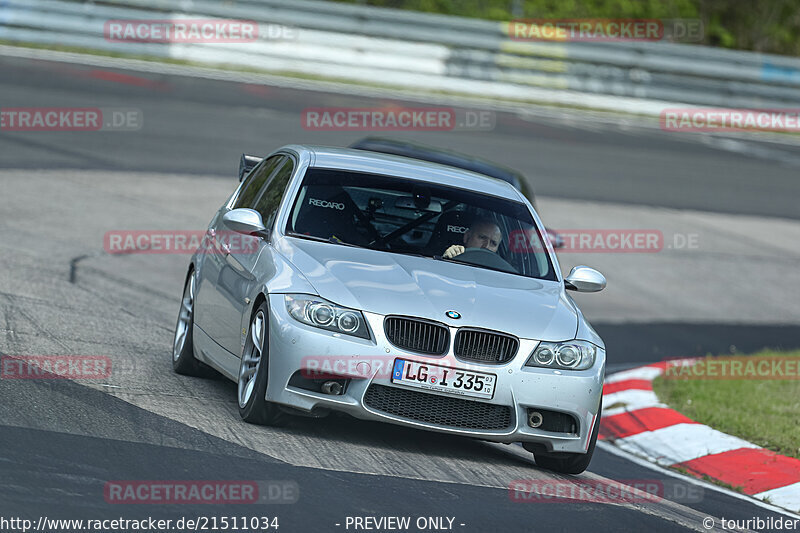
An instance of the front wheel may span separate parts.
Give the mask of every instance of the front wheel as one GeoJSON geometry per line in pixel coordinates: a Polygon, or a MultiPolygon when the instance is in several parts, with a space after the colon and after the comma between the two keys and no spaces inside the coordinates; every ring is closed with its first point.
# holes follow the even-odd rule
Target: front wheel
{"type": "Polygon", "coordinates": [[[534,458],[537,465],[545,469],[565,474],[580,474],[586,470],[590,464],[598,436],[602,410],[602,399],[598,409],[598,413],[592,433],[587,453],[583,454],[571,453],[554,453],[534,452],[534,458]]]}
{"type": "Polygon", "coordinates": [[[276,425],[282,421],[283,415],[278,406],[266,400],[266,396],[269,368],[268,316],[269,316],[267,303],[263,302],[253,314],[241,359],[237,389],[239,412],[242,419],[249,423],[264,425],[276,425]]]}
{"type": "Polygon", "coordinates": [[[196,286],[195,273],[191,271],[186,281],[173,341],[173,356],[172,361],[174,371],[179,374],[194,376],[200,376],[202,372],[201,364],[194,358],[193,337],[194,302],[196,286]]]}

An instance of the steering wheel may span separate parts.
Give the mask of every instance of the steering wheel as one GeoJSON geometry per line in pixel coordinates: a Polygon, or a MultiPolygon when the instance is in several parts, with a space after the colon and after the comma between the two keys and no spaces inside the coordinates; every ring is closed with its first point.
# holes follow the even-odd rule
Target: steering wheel
{"type": "Polygon", "coordinates": [[[455,257],[460,261],[473,263],[479,266],[484,266],[501,270],[513,273],[518,273],[518,270],[495,252],[484,248],[476,248],[466,248],[464,252],[455,257]]]}

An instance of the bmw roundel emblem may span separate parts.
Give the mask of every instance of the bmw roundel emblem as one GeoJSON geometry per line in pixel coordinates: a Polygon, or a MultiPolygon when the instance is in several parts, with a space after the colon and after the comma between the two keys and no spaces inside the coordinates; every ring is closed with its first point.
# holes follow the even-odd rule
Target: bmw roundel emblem
{"type": "Polygon", "coordinates": [[[445,313],[448,318],[455,319],[459,319],[461,318],[461,314],[457,312],[452,310],[449,310],[445,313]]]}

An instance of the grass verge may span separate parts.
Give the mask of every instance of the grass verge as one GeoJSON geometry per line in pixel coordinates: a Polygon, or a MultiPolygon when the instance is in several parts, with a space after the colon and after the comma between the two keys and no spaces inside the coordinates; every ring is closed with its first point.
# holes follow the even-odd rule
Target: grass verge
{"type": "MultiPolygon", "coordinates": [[[[792,380],[786,371],[786,379],[754,379],[750,375],[733,379],[702,379],[698,376],[660,377],[653,382],[654,390],[660,400],[693,420],[728,434],[734,435],[762,447],[787,456],[800,458],[800,383],[796,372],[792,380]]],[[[784,368],[797,370],[800,350],[784,352],[766,350],[746,357],[767,358],[787,358],[795,360],[784,368]]],[[[742,356],[709,358],[718,369],[735,360],[743,361],[742,356]]]]}

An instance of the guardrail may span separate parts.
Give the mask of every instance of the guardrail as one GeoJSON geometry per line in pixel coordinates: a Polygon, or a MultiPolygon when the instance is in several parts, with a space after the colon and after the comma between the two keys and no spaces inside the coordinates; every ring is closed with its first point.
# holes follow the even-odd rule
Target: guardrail
{"type": "Polygon", "coordinates": [[[77,48],[277,72],[286,72],[431,91],[448,91],[517,100],[542,101],[655,113],[669,103],[730,107],[773,108],[800,105],[800,59],[663,42],[528,42],[509,39],[509,24],[472,19],[312,0],[240,0],[222,3],[210,0],[108,0],[96,3],[73,0],[0,0],[0,40],[77,48]],[[263,37],[255,42],[223,43],[178,43],[113,42],[103,33],[108,20],[180,19],[197,17],[252,20],[258,22],[263,37]],[[293,28],[293,32],[279,32],[279,38],[268,38],[277,26],[293,28]]]}

